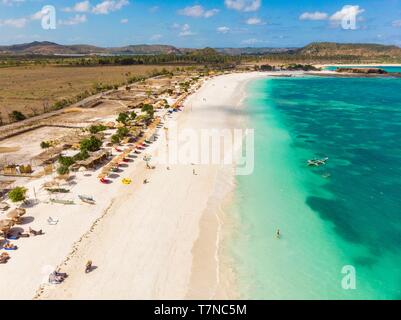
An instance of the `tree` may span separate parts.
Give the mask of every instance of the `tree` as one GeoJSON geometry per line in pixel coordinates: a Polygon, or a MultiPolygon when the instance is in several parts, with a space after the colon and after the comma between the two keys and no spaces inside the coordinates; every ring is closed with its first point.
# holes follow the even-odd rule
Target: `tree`
{"type": "Polygon", "coordinates": [[[91,136],[90,138],[82,140],[80,144],[80,148],[81,152],[87,151],[88,152],[93,152],[97,151],[101,148],[102,144],[102,141],[94,136],[91,136]]]}
{"type": "Polygon", "coordinates": [[[18,202],[24,201],[26,198],[26,194],[28,190],[24,187],[17,187],[10,191],[8,195],[11,201],[15,203],[18,202]]]}
{"type": "Polygon", "coordinates": [[[116,134],[112,136],[111,139],[112,143],[116,144],[120,143],[121,139],[121,137],[117,134],[116,134]]]}
{"type": "Polygon", "coordinates": [[[60,175],[65,175],[69,173],[69,168],[66,166],[61,166],[57,169],[57,173],[60,175]]]}
{"type": "Polygon", "coordinates": [[[153,118],[154,114],[154,109],[153,105],[147,104],[146,104],[142,107],[141,111],[144,112],[148,113],[147,114],[153,118]]]}
{"type": "Polygon", "coordinates": [[[91,134],[95,134],[100,132],[103,131],[107,130],[107,127],[101,124],[99,125],[94,125],[90,126],[89,130],[91,134]]]}
{"type": "Polygon", "coordinates": [[[121,137],[121,138],[126,137],[129,133],[129,129],[125,127],[121,127],[123,128],[118,128],[117,133],[117,135],[121,137]]]}
{"type": "Polygon", "coordinates": [[[89,154],[87,150],[84,150],[74,156],[74,161],[82,161],[88,159],[90,155],[89,154]]]}
{"type": "Polygon", "coordinates": [[[15,111],[12,111],[10,115],[9,114],[11,121],[12,121],[16,122],[21,121],[26,119],[26,117],[22,112],[14,110],[15,111]]]}
{"type": "Polygon", "coordinates": [[[134,111],[130,113],[130,118],[131,120],[135,120],[137,116],[137,115],[134,111]]]}
{"type": "Polygon", "coordinates": [[[59,160],[59,163],[63,166],[67,167],[71,166],[75,162],[73,158],[72,157],[68,157],[60,156],[58,162],[59,160]]]}
{"type": "Polygon", "coordinates": [[[46,141],[42,141],[40,145],[42,149],[46,149],[50,148],[51,144],[51,143],[46,141]]]}
{"type": "Polygon", "coordinates": [[[126,121],[127,123],[129,117],[127,113],[120,113],[117,119],[117,123],[118,122],[126,124],[126,121]]]}

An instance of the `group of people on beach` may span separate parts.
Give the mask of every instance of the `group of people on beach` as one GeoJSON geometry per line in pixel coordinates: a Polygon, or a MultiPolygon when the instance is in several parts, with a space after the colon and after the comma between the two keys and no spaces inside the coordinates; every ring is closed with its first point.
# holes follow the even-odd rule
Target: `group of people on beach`
{"type": "MultiPolygon", "coordinates": [[[[44,235],[44,234],[43,230],[36,231],[30,227],[27,232],[23,231],[17,231],[19,232],[5,234],[5,242],[2,246],[2,248],[6,251],[14,251],[18,249],[18,246],[9,241],[12,240],[17,240],[21,238],[26,238],[32,236],[37,236],[44,235]]],[[[0,264],[4,264],[8,262],[8,261],[11,257],[10,256],[7,252],[3,252],[0,256],[0,264]]]]}

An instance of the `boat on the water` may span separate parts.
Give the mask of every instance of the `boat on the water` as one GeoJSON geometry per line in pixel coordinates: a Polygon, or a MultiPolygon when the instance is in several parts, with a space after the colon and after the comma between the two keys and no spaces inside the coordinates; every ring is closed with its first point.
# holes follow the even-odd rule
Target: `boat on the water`
{"type": "Polygon", "coordinates": [[[308,163],[307,161],[308,166],[312,166],[317,167],[322,166],[327,164],[327,162],[329,159],[327,156],[326,158],[320,159],[316,159],[308,160],[308,163]]]}

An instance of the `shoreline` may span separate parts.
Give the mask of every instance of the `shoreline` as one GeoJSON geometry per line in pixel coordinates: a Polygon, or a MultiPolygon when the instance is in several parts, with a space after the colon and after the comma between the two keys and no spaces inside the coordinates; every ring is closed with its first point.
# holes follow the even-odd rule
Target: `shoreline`
{"type": "MultiPolygon", "coordinates": [[[[193,254],[193,263],[191,273],[191,278],[188,292],[185,297],[190,300],[197,299],[228,300],[235,300],[239,298],[236,281],[236,277],[225,253],[223,249],[225,243],[228,239],[232,231],[231,229],[238,227],[237,223],[228,213],[229,207],[235,195],[236,184],[235,171],[235,165],[225,170],[220,170],[217,184],[225,185],[225,191],[220,191],[220,195],[210,200],[208,207],[203,213],[199,223],[200,228],[200,232],[192,250],[193,254]],[[208,248],[208,259],[205,259],[205,248],[208,248]]],[[[240,81],[235,84],[239,89],[234,91],[237,93],[238,100],[233,109],[242,111],[245,107],[244,102],[248,94],[246,90],[247,85],[252,81],[258,78],[266,77],[266,74],[255,73],[252,78],[240,81]]],[[[246,119],[242,118],[236,120],[237,128],[245,128],[246,119]]]]}
{"type": "Polygon", "coordinates": [[[347,66],[352,67],[365,67],[363,66],[370,67],[376,66],[391,67],[401,67],[401,64],[392,64],[374,63],[368,63],[366,64],[363,63],[359,64],[320,64],[315,66],[320,67],[328,67],[330,66],[337,67],[347,66]]]}

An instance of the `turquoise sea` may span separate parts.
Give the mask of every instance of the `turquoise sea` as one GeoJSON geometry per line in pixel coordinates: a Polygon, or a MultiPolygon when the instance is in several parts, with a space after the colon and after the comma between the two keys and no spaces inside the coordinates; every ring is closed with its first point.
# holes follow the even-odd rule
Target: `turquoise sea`
{"type": "Polygon", "coordinates": [[[246,103],[250,121],[248,127],[255,128],[255,170],[253,175],[237,177],[238,183],[235,200],[230,210],[240,223],[227,249],[234,262],[240,293],[243,298],[258,299],[401,299],[401,79],[379,78],[338,78],[304,77],[299,78],[274,78],[253,81],[248,87],[249,97],[246,103]],[[342,285],[343,266],[352,266],[356,273],[356,289],[345,290],[342,285]],[[329,157],[328,165],[312,169],[306,165],[308,159],[329,157]],[[281,239],[275,238],[277,228],[281,230],[281,239]]]}
{"type": "MultiPolygon", "coordinates": [[[[377,65],[379,66],[368,66],[371,68],[380,68],[384,70],[389,73],[401,73],[401,66],[383,66],[377,65]]],[[[334,71],[339,67],[337,66],[329,66],[325,68],[325,70],[334,71]]],[[[340,66],[347,68],[347,67],[352,68],[367,68],[363,66],[361,66],[355,67],[354,65],[353,67],[347,66],[340,66]]]]}

